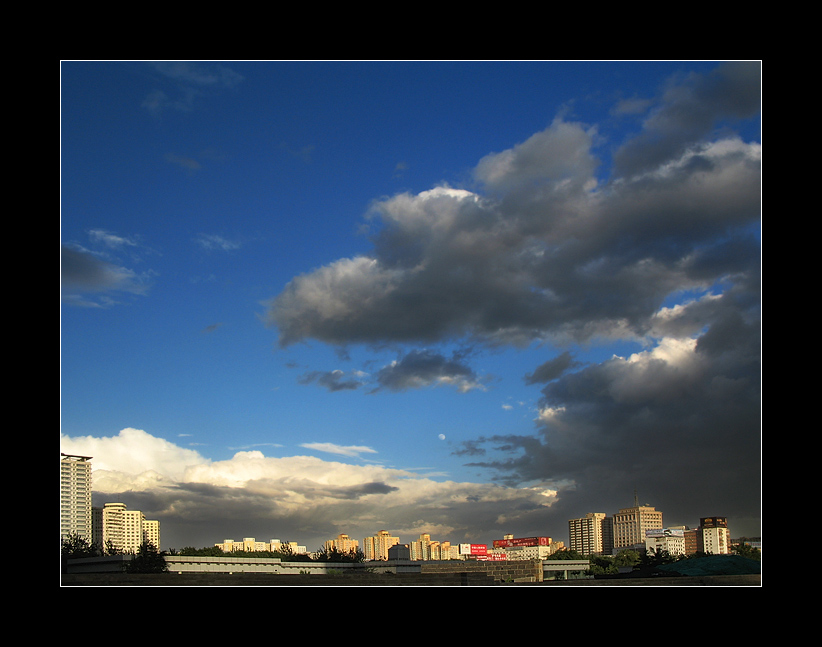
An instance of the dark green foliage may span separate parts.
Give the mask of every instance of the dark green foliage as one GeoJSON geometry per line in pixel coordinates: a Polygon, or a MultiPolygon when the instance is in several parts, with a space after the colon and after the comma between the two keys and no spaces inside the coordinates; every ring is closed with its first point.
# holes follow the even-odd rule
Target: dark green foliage
{"type": "Polygon", "coordinates": [[[71,533],[67,536],[62,538],[61,543],[61,555],[65,558],[79,558],[96,557],[101,556],[103,552],[100,547],[93,543],[91,543],[85,538],[76,533],[71,533]]]}
{"type": "Polygon", "coordinates": [[[362,563],[364,560],[364,553],[358,548],[345,552],[340,551],[335,547],[330,548],[322,547],[316,554],[316,561],[324,562],[349,563],[362,563]]]}
{"type": "Polygon", "coordinates": [[[128,573],[161,573],[169,571],[166,563],[164,555],[150,542],[143,542],[138,551],[126,565],[124,570],[128,573]]]}

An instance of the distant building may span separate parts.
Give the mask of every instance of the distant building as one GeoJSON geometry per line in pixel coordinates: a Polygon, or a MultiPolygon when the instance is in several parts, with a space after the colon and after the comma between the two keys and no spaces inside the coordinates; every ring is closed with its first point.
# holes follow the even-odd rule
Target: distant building
{"type": "Polygon", "coordinates": [[[685,550],[686,555],[692,555],[698,552],[699,548],[698,547],[699,543],[698,538],[699,531],[696,529],[691,529],[689,528],[684,530],[685,550]]]}
{"type": "Polygon", "coordinates": [[[61,454],[60,471],[61,500],[60,505],[61,540],[73,534],[80,536],[90,543],[93,541],[92,518],[92,472],[91,457],[61,454]]]}
{"type": "Polygon", "coordinates": [[[613,516],[614,551],[629,548],[644,547],[646,532],[649,530],[663,528],[663,515],[661,511],[656,511],[654,507],[646,505],[641,506],[635,505],[634,507],[621,509],[613,516]]]}
{"type": "Polygon", "coordinates": [[[377,534],[371,537],[366,537],[363,541],[363,549],[364,559],[370,561],[380,560],[383,561],[388,559],[388,552],[390,547],[400,543],[399,537],[393,537],[387,530],[380,530],[377,534]]]}
{"type": "Polygon", "coordinates": [[[703,553],[717,555],[731,553],[731,543],[730,532],[727,526],[727,518],[721,517],[712,517],[708,518],[701,518],[697,534],[698,550],[703,553]]]}
{"type": "Polygon", "coordinates": [[[569,520],[569,548],[585,555],[611,555],[614,546],[613,527],[613,519],[604,513],[587,513],[585,517],[569,520]]]}
{"type": "Polygon", "coordinates": [[[223,543],[214,544],[215,547],[227,553],[236,552],[280,552],[285,551],[294,554],[305,554],[307,551],[305,546],[298,545],[297,542],[282,542],[278,539],[272,539],[268,542],[262,541],[258,541],[251,536],[240,541],[236,541],[232,539],[224,539],[223,543]]]}
{"type": "Polygon", "coordinates": [[[124,503],[116,503],[105,503],[102,508],[96,507],[92,508],[93,522],[93,539],[96,544],[105,549],[109,547],[124,553],[137,553],[142,543],[149,541],[160,550],[160,521],[148,521],[140,510],[128,510],[124,503]]]}
{"type": "Polygon", "coordinates": [[[326,550],[331,551],[335,549],[341,553],[347,553],[359,550],[359,543],[357,540],[353,540],[346,534],[342,533],[337,536],[336,539],[326,541],[325,546],[326,550]]]}
{"type": "Polygon", "coordinates": [[[506,534],[502,540],[493,540],[491,549],[488,554],[490,559],[495,560],[503,559],[510,560],[545,559],[556,552],[565,548],[564,542],[556,542],[548,536],[516,538],[510,534],[506,534]]]}
{"type": "Polygon", "coordinates": [[[431,542],[430,534],[424,533],[420,535],[419,540],[409,543],[410,553],[410,559],[417,561],[426,560],[430,559],[429,546],[431,542]]]}
{"type": "Polygon", "coordinates": [[[388,551],[388,560],[396,560],[409,561],[411,558],[411,553],[409,545],[405,544],[395,544],[390,547],[388,551]]]}
{"type": "Polygon", "coordinates": [[[645,547],[646,552],[657,553],[662,551],[666,552],[670,555],[686,555],[685,527],[676,527],[674,528],[658,529],[654,529],[646,531],[645,547]]]}

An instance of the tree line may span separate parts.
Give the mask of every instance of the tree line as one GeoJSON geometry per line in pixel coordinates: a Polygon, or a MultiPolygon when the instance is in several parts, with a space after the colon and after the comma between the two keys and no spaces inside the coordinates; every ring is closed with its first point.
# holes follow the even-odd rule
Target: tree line
{"type": "MultiPolygon", "coordinates": [[[[143,542],[123,568],[129,573],[155,573],[168,571],[165,556],[177,556],[279,558],[283,561],[300,562],[361,563],[365,561],[363,552],[358,548],[342,552],[335,547],[322,547],[313,554],[294,553],[289,544],[282,544],[279,551],[234,551],[227,553],[218,547],[197,548],[189,546],[178,550],[173,548],[162,552],[150,542],[143,542]]],[[[696,553],[689,555],[673,555],[664,550],[648,551],[644,554],[630,549],[621,550],[615,556],[599,555],[584,555],[575,550],[567,549],[556,552],[547,558],[551,560],[588,560],[590,565],[585,574],[594,575],[607,575],[620,573],[620,569],[630,568],[634,569],[651,568],[684,560],[705,557],[705,553],[696,553]]],[[[109,541],[100,546],[75,533],[61,539],[61,555],[64,562],[68,559],[125,554],[109,541]]],[[[741,541],[732,547],[732,553],[750,559],[761,560],[761,551],[741,541]]]]}
{"type": "MultiPolygon", "coordinates": [[[[565,549],[556,552],[546,559],[553,560],[588,560],[590,565],[586,573],[590,575],[605,575],[618,574],[621,569],[629,568],[634,569],[648,569],[685,560],[694,559],[707,556],[705,552],[698,552],[686,555],[672,554],[665,550],[647,551],[643,554],[638,551],[630,549],[625,549],[612,556],[604,555],[584,555],[575,550],[565,549]]],[[[732,547],[732,554],[756,560],[761,562],[761,552],[756,548],[741,542],[732,547]]]]}

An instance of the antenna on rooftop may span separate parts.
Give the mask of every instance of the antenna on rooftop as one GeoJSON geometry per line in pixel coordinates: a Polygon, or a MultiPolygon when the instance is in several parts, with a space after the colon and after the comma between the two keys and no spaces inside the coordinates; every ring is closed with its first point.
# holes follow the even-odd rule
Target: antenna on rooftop
{"type": "Polygon", "coordinates": [[[634,507],[638,507],[638,500],[636,488],[634,490],[634,507]]]}

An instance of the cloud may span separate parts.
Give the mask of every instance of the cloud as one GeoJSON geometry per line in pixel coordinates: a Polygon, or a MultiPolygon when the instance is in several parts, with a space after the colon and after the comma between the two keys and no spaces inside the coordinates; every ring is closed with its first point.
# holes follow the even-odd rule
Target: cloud
{"type": "Polygon", "coordinates": [[[194,109],[198,100],[206,96],[236,88],[244,79],[241,75],[226,65],[218,63],[175,61],[155,61],[148,64],[158,74],[157,81],[163,87],[153,89],[142,102],[142,107],[156,116],[169,109],[182,112],[188,112],[194,109]]]}
{"type": "MultiPolygon", "coordinates": [[[[63,302],[72,305],[91,307],[107,307],[117,302],[117,295],[124,293],[135,295],[145,295],[152,284],[153,276],[151,272],[139,273],[131,269],[105,259],[79,246],[64,244],[61,248],[61,285],[63,302]]],[[[111,238],[107,238],[105,243],[111,247],[111,238]]]]}
{"type": "MultiPolygon", "coordinates": [[[[473,466],[492,470],[500,481],[510,486],[549,482],[557,486],[556,520],[593,510],[610,512],[632,502],[635,488],[666,503],[666,521],[694,524],[700,515],[734,515],[756,526],[759,502],[761,145],[734,133],[733,128],[746,118],[757,124],[761,95],[759,62],[720,64],[713,73],[673,78],[647,106],[621,104],[624,119],[645,109],[641,132],[624,141],[611,141],[599,126],[557,118],[548,127],[509,149],[487,154],[477,162],[469,189],[444,185],[418,193],[404,193],[377,200],[366,215],[373,245],[369,253],[342,259],[296,277],[267,305],[266,322],[276,330],[281,348],[310,339],[337,346],[472,344],[477,348],[538,346],[557,348],[557,356],[526,375],[527,384],[544,384],[533,434],[473,439],[457,452],[487,458],[473,466]],[[568,349],[589,347],[623,340],[645,347],[643,352],[598,363],[576,364],[568,349]]],[[[474,379],[462,363],[446,367],[445,355],[416,352],[385,368],[377,379],[385,388],[435,384],[441,375],[474,379]]]]}
{"type": "Polygon", "coordinates": [[[369,214],[374,238],[373,253],[337,261],[295,278],[269,303],[266,322],[277,330],[282,348],[309,338],[336,345],[359,343],[426,343],[470,339],[490,344],[527,344],[533,342],[581,342],[644,337],[666,297],[686,291],[705,290],[717,281],[757,270],[759,245],[747,232],[759,219],[760,146],[733,138],[696,142],[652,168],[605,182],[595,177],[594,137],[584,125],[557,120],[547,129],[508,151],[486,156],[475,170],[486,194],[442,187],[414,195],[402,194],[377,202],[369,214]],[[733,257],[722,257],[724,249],[733,249],[733,257]]]}
{"type": "Polygon", "coordinates": [[[203,248],[207,250],[211,250],[215,249],[225,251],[232,251],[238,249],[242,246],[242,243],[238,241],[228,239],[220,235],[214,234],[207,234],[201,233],[195,238],[195,242],[203,248]]]}
{"type": "Polygon", "coordinates": [[[364,384],[358,375],[353,378],[347,378],[345,372],[338,369],[330,371],[311,371],[304,374],[298,380],[300,384],[306,384],[317,383],[332,392],[351,390],[356,390],[364,384]]]}
{"type": "Polygon", "coordinates": [[[711,134],[719,122],[726,120],[739,120],[756,115],[761,108],[761,63],[744,61],[724,63],[711,73],[706,75],[693,74],[670,83],[646,119],[642,133],[620,149],[615,156],[616,173],[626,176],[651,170],[670,159],[681,156],[693,142],[711,134]]]}
{"type": "Polygon", "coordinates": [[[308,449],[351,457],[359,457],[364,453],[373,454],[378,453],[374,449],[364,446],[342,446],[331,443],[304,443],[299,446],[308,449]]]}
{"type": "MultiPolygon", "coordinates": [[[[125,429],[111,438],[61,436],[61,452],[92,456],[94,505],[116,500],[161,522],[161,547],[209,546],[231,537],[253,536],[266,540],[273,538],[297,541],[312,550],[341,532],[363,539],[384,528],[405,536],[408,542],[423,532],[433,532],[441,540],[478,542],[480,536],[497,537],[518,522],[530,523],[554,501],[550,488],[512,488],[491,484],[432,480],[408,470],[388,468],[376,464],[354,465],[307,456],[268,457],[259,451],[240,451],[228,460],[212,461],[141,430],[125,429]]],[[[356,454],[374,452],[370,447],[311,446],[356,454]]]]}
{"type": "Polygon", "coordinates": [[[396,391],[433,386],[452,386],[463,393],[476,389],[485,389],[472,369],[460,362],[457,356],[449,359],[438,353],[428,350],[415,351],[410,352],[399,360],[391,362],[377,373],[376,378],[380,388],[396,391]]]}
{"type": "MultiPolygon", "coordinates": [[[[712,510],[731,519],[736,534],[757,534],[760,509],[761,455],[759,323],[755,308],[741,312],[733,301],[742,295],[734,294],[713,303],[713,320],[707,333],[697,337],[665,337],[644,351],[582,368],[578,372],[564,374],[543,388],[535,436],[511,436],[486,438],[466,444],[462,454],[488,458],[471,464],[494,470],[502,482],[512,485],[547,479],[567,484],[551,514],[572,516],[585,511],[613,512],[630,504],[634,489],[664,511],[666,522],[694,525],[700,516],[712,516],[712,510]]],[[[687,308],[678,315],[688,319],[687,308]]]]}
{"type": "Polygon", "coordinates": [[[530,384],[550,382],[560,377],[563,373],[580,364],[573,360],[570,352],[566,351],[557,357],[547,361],[538,367],[531,373],[525,376],[525,383],[530,384]]]}

